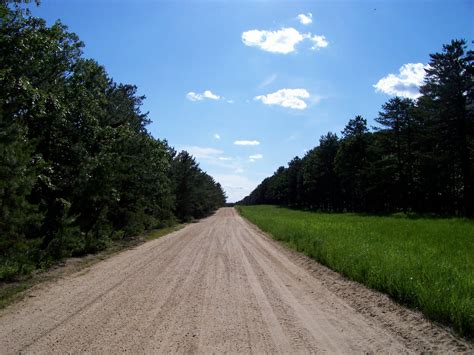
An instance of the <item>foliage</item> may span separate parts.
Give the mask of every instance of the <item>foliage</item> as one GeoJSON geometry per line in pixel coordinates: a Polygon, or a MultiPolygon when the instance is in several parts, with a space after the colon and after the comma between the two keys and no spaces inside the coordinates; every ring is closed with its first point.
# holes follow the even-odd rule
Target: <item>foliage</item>
{"type": "Polygon", "coordinates": [[[266,178],[251,194],[242,200],[239,204],[276,204],[325,211],[344,211],[377,213],[406,212],[429,213],[445,215],[459,215],[472,217],[474,213],[473,173],[474,169],[474,68],[473,63],[474,55],[463,40],[455,40],[443,47],[442,53],[431,54],[431,61],[426,70],[425,82],[421,89],[422,96],[416,101],[395,97],[383,105],[380,114],[375,120],[380,126],[369,132],[365,118],[358,116],[348,121],[340,139],[333,133],[329,133],[321,138],[318,146],[309,151],[303,158],[295,157],[287,168],[281,167],[270,177],[266,178]]]}
{"type": "Polygon", "coordinates": [[[472,297],[474,293],[474,284],[472,278],[474,271],[474,224],[472,220],[453,218],[438,219],[428,218],[409,218],[405,216],[392,216],[386,217],[351,214],[335,214],[304,212],[273,206],[264,205],[260,206],[238,206],[240,213],[250,221],[271,234],[274,238],[359,282],[388,294],[397,300],[421,311],[431,319],[453,326],[459,333],[472,338],[474,334],[474,301],[472,297]]]}
{"type": "Polygon", "coordinates": [[[83,43],[60,22],[48,27],[44,20],[33,17],[19,6],[20,2],[0,3],[0,281],[8,280],[68,256],[96,252],[103,249],[113,240],[130,237],[144,231],[172,224],[178,219],[186,220],[205,216],[225,203],[225,196],[221,186],[199,168],[194,159],[184,152],[178,154],[164,141],[152,137],[145,127],[152,121],[140,108],[145,97],[138,95],[136,86],[117,83],[110,78],[104,68],[93,60],[82,58],[83,43]],[[187,191],[180,190],[186,184],[187,191]],[[185,155],[189,164],[183,160],[185,155]]]}

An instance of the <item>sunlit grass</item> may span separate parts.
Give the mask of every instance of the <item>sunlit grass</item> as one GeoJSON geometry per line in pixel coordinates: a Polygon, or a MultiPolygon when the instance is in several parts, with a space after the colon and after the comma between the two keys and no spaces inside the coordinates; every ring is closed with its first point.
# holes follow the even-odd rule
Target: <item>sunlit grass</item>
{"type": "Polygon", "coordinates": [[[469,338],[473,338],[474,324],[474,221],[454,218],[442,219],[366,216],[354,214],[333,214],[298,211],[272,206],[239,206],[238,209],[242,215],[278,240],[282,241],[295,250],[300,251],[352,279],[388,294],[400,302],[421,311],[429,318],[452,326],[455,330],[469,338]]]}

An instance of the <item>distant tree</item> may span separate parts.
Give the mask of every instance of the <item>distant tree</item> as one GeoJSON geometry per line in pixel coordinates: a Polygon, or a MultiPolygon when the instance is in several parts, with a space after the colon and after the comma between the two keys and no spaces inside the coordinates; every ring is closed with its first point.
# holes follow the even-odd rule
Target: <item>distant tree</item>
{"type": "Polygon", "coordinates": [[[369,140],[369,135],[367,125],[367,121],[361,116],[357,116],[350,120],[342,132],[343,138],[336,155],[335,160],[335,170],[340,181],[341,185],[341,193],[344,207],[349,210],[354,211],[363,211],[366,207],[366,193],[367,183],[366,179],[369,166],[368,154],[369,140]]]}
{"type": "Polygon", "coordinates": [[[288,204],[288,182],[287,169],[281,165],[277,170],[269,181],[267,185],[266,194],[266,203],[284,205],[288,204]]]}
{"type": "Polygon", "coordinates": [[[325,136],[321,136],[318,147],[310,151],[305,157],[303,163],[303,179],[304,189],[308,205],[313,208],[328,210],[337,210],[340,208],[339,187],[339,181],[335,171],[335,159],[339,146],[339,140],[336,134],[329,132],[325,136]]]}
{"type": "Polygon", "coordinates": [[[288,167],[287,173],[288,183],[288,205],[293,206],[297,206],[303,204],[303,197],[304,193],[303,188],[303,180],[302,161],[299,157],[295,157],[289,162],[288,167]]]}
{"type": "Polygon", "coordinates": [[[187,151],[181,151],[173,160],[171,164],[170,177],[173,185],[173,189],[175,196],[175,215],[182,220],[189,220],[193,218],[200,218],[208,214],[217,208],[224,205],[226,199],[225,194],[220,184],[216,183],[213,178],[202,171],[192,156],[187,151]]]}

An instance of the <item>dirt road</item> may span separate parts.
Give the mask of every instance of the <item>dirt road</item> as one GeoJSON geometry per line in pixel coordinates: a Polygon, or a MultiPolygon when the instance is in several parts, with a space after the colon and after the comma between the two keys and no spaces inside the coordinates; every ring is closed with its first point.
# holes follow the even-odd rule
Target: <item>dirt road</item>
{"type": "Polygon", "coordinates": [[[321,352],[342,353],[367,352],[457,351],[469,349],[468,345],[458,340],[442,329],[426,321],[418,314],[395,305],[388,298],[342,278],[337,274],[302,256],[288,250],[264,235],[237,215],[234,209],[224,207],[213,216],[166,236],[121,253],[72,276],[34,288],[24,300],[9,307],[0,315],[0,353],[63,353],[70,352],[115,353],[119,352],[146,353],[192,352],[269,353],[321,352]]]}

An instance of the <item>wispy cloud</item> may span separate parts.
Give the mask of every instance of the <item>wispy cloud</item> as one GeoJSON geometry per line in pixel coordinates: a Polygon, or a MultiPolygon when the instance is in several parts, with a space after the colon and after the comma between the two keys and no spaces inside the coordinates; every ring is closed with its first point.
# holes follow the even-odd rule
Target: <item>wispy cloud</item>
{"type": "Polygon", "coordinates": [[[263,159],[263,155],[261,154],[253,154],[255,155],[250,155],[249,157],[249,161],[251,162],[255,162],[257,160],[263,159]]]}
{"type": "Polygon", "coordinates": [[[234,173],[240,173],[244,172],[243,167],[243,162],[241,158],[237,157],[233,157],[222,155],[225,153],[221,150],[209,147],[191,146],[183,146],[178,149],[180,150],[184,150],[194,156],[198,162],[204,164],[207,169],[210,166],[217,167],[226,171],[234,173]]]}
{"type": "Polygon", "coordinates": [[[284,88],[270,94],[257,96],[253,99],[259,101],[267,105],[278,105],[284,107],[295,109],[302,110],[307,108],[307,103],[303,100],[310,98],[309,92],[305,89],[288,89],[284,88]]]}
{"type": "Polygon", "coordinates": [[[203,159],[208,159],[215,158],[219,155],[223,153],[223,151],[213,148],[208,147],[192,146],[183,146],[179,148],[181,149],[179,150],[185,150],[196,158],[203,159]]]}
{"type": "Polygon", "coordinates": [[[317,49],[327,47],[329,43],[323,35],[314,35],[311,33],[301,33],[294,28],[289,27],[274,31],[260,30],[255,29],[243,32],[241,38],[243,43],[248,46],[257,47],[265,51],[273,53],[287,54],[296,51],[295,46],[306,39],[313,43],[312,49],[317,49]]]}
{"type": "Polygon", "coordinates": [[[214,139],[219,140],[221,139],[220,135],[217,133],[216,133],[213,135],[214,139]]]}
{"type": "Polygon", "coordinates": [[[421,85],[423,84],[426,72],[425,71],[429,66],[422,63],[409,63],[403,65],[399,70],[399,74],[389,74],[381,79],[375,84],[373,86],[377,92],[382,92],[389,95],[398,96],[409,98],[416,99],[421,95],[419,91],[421,85]]]}
{"type": "Polygon", "coordinates": [[[258,86],[258,88],[263,88],[271,84],[276,80],[277,76],[276,74],[271,74],[271,75],[265,78],[258,86]]]}
{"type": "Polygon", "coordinates": [[[309,13],[305,14],[300,14],[297,16],[300,23],[304,25],[308,25],[312,23],[312,13],[309,13]]]}
{"type": "Polygon", "coordinates": [[[205,90],[203,93],[189,92],[186,94],[186,98],[191,101],[200,101],[206,99],[215,100],[219,100],[220,98],[220,96],[213,93],[209,90],[205,90]]]}
{"type": "Polygon", "coordinates": [[[261,143],[257,140],[237,140],[233,142],[235,145],[248,146],[255,146],[260,144],[261,143]]]}

